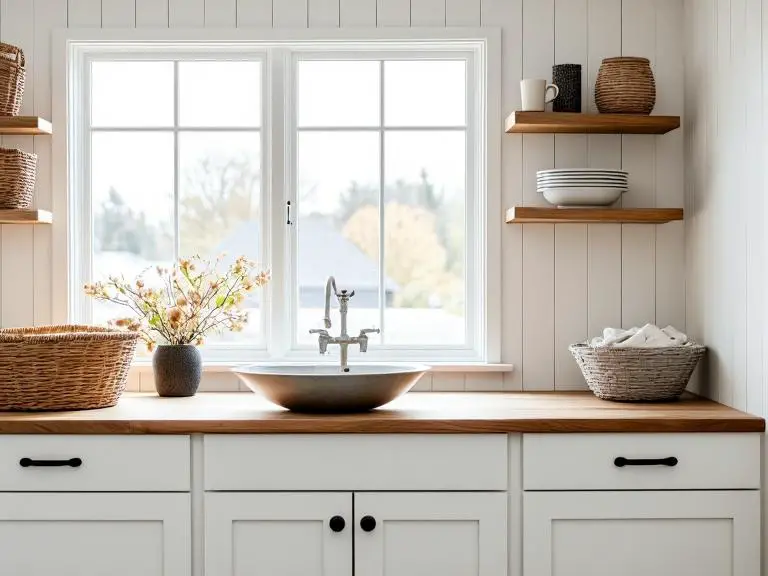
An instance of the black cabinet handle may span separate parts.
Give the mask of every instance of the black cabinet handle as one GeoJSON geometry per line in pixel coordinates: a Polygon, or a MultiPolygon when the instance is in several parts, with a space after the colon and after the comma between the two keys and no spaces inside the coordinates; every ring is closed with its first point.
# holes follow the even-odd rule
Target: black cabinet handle
{"type": "Polygon", "coordinates": [[[337,533],[343,531],[346,525],[346,523],[343,517],[337,515],[332,517],[329,521],[329,526],[332,531],[337,533]]]}
{"type": "Polygon", "coordinates": [[[76,469],[82,465],[82,458],[74,458],[63,460],[38,460],[27,458],[23,458],[19,461],[20,467],[64,467],[68,466],[76,469]]]}
{"type": "Polygon", "coordinates": [[[360,526],[363,531],[367,532],[371,532],[375,529],[376,525],[376,521],[374,517],[367,515],[361,518],[360,522],[360,526]]]}
{"type": "Polygon", "coordinates": [[[616,457],[613,464],[617,467],[634,466],[662,466],[673,467],[678,464],[678,460],[676,457],[672,457],[652,459],[630,459],[623,457],[616,457]]]}

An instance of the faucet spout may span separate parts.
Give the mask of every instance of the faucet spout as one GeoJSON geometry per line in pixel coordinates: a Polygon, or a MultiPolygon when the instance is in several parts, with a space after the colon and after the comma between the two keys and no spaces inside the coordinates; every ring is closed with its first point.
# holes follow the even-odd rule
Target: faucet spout
{"type": "Polygon", "coordinates": [[[326,283],[325,294],[325,307],[324,311],[325,315],[324,320],[324,324],[326,329],[330,329],[332,325],[330,317],[330,312],[331,290],[333,290],[334,297],[338,295],[335,278],[333,276],[329,276],[326,283]]]}

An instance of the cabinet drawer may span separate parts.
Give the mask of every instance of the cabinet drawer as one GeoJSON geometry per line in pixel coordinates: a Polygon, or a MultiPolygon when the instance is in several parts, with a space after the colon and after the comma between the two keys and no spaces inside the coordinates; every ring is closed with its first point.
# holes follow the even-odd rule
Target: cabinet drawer
{"type": "Polygon", "coordinates": [[[311,435],[205,435],[204,446],[205,489],[212,491],[244,491],[253,490],[306,491],[359,490],[374,491],[416,491],[507,490],[507,436],[503,435],[311,435]]]}
{"type": "Polygon", "coordinates": [[[525,490],[634,490],[715,489],[758,489],[760,485],[760,434],[732,434],[698,433],[691,434],[526,434],[523,440],[523,485],[525,490]]]}
{"type": "Polygon", "coordinates": [[[89,492],[93,491],[134,492],[188,491],[190,487],[190,457],[189,436],[138,436],[24,435],[20,436],[4,436],[0,445],[0,491],[55,492],[89,492]]]}

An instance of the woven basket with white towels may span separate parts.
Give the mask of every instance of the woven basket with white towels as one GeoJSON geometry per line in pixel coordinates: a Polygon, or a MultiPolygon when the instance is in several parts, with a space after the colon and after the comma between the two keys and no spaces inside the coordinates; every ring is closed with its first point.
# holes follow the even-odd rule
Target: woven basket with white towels
{"type": "Polygon", "coordinates": [[[640,328],[634,327],[630,329],[606,328],[601,336],[595,337],[585,343],[570,346],[570,350],[580,367],[588,385],[595,395],[603,399],[628,402],[673,400],[679,397],[684,391],[697,364],[705,352],[706,348],[690,340],[687,335],[671,326],[662,329],[649,323],[640,328]]]}

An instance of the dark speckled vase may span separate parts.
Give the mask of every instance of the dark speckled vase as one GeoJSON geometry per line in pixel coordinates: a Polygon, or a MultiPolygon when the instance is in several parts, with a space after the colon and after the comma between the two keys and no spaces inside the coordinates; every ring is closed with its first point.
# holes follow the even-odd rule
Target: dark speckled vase
{"type": "Polygon", "coordinates": [[[194,345],[160,345],[154,353],[152,362],[156,388],[160,397],[186,397],[193,396],[198,390],[202,374],[202,359],[199,351],[194,345]]]}

